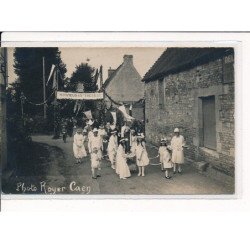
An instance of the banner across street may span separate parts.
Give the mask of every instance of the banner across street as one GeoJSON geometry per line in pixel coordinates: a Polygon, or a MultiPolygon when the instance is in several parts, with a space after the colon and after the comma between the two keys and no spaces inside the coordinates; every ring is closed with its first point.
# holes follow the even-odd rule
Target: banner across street
{"type": "Polygon", "coordinates": [[[57,99],[65,99],[82,100],[92,100],[103,99],[103,94],[102,92],[88,93],[82,93],[68,92],[64,92],[58,91],[57,94],[57,99]]]}

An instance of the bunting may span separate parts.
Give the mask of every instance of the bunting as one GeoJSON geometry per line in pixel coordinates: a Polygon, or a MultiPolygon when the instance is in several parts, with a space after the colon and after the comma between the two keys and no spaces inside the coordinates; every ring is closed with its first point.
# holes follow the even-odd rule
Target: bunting
{"type": "Polygon", "coordinates": [[[120,105],[118,109],[122,112],[124,117],[127,121],[131,121],[135,119],[136,118],[134,118],[131,116],[127,114],[126,109],[124,105],[121,105],[121,107],[120,105]]]}
{"type": "Polygon", "coordinates": [[[114,122],[112,123],[116,124],[117,123],[117,119],[116,112],[111,112],[112,118],[113,116],[113,120],[114,122]]]}
{"type": "Polygon", "coordinates": [[[89,111],[85,111],[84,114],[86,115],[87,119],[91,120],[92,119],[92,115],[91,110],[87,110],[89,111]]]}

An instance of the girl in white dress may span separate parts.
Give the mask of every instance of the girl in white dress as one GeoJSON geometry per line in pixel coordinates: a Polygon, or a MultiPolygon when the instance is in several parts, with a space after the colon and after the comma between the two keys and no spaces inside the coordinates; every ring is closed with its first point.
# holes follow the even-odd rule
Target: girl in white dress
{"type": "Polygon", "coordinates": [[[114,169],[115,169],[115,164],[116,156],[118,145],[117,141],[116,130],[112,131],[111,130],[111,135],[109,140],[107,149],[108,153],[108,156],[111,163],[111,168],[114,169]]]}
{"type": "Polygon", "coordinates": [[[135,152],[136,154],[136,162],[139,169],[138,177],[139,176],[145,176],[145,168],[149,163],[148,153],[147,152],[143,134],[139,134],[137,137],[137,143],[135,152]]]}
{"type": "Polygon", "coordinates": [[[132,155],[135,156],[135,152],[137,143],[137,137],[135,133],[135,132],[136,131],[131,129],[131,138],[130,136],[131,144],[130,142],[131,147],[130,150],[132,155]]]}
{"type": "Polygon", "coordinates": [[[161,142],[161,144],[159,148],[159,152],[161,167],[162,171],[166,170],[165,171],[165,178],[169,179],[171,178],[170,174],[171,168],[172,170],[173,165],[171,161],[171,153],[170,146],[167,146],[167,142],[166,139],[162,139],[161,142]]]}
{"type": "Polygon", "coordinates": [[[88,153],[88,131],[85,129],[84,128],[82,133],[84,138],[84,145],[86,152],[87,155],[88,153]]]}
{"type": "Polygon", "coordinates": [[[102,157],[102,148],[103,150],[102,140],[98,133],[98,129],[96,128],[94,128],[92,132],[94,134],[89,137],[88,146],[90,155],[95,147],[96,148],[98,149],[98,153],[101,159],[102,157]]]}
{"type": "Polygon", "coordinates": [[[164,154],[167,149],[167,143],[165,139],[163,139],[165,138],[161,139],[160,145],[158,151],[158,155],[161,165],[160,164],[161,168],[161,171],[164,171],[164,166],[163,162],[164,154]]]}
{"type": "Polygon", "coordinates": [[[84,146],[84,142],[86,139],[87,138],[83,136],[82,131],[81,129],[77,129],[77,131],[74,136],[73,147],[73,149],[74,155],[76,159],[76,163],[81,163],[81,160],[82,158],[87,156],[86,151],[84,146]]]}
{"type": "Polygon", "coordinates": [[[92,177],[93,179],[97,179],[97,177],[101,177],[100,170],[101,172],[101,163],[100,165],[101,158],[99,153],[98,152],[98,148],[93,148],[93,149],[90,155],[91,155],[91,165],[92,177]]]}
{"type": "Polygon", "coordinates": [[[98,134],[101,138],[101,142],[103,146],[104,140],[104,139],[106,136],[107,135],[106,130],[105,130],[103,125],[100,125],[99,129],[98,130],[98,134]]]}
{"type": "Polygon", "coordinates": [[[131,175],[127,162],[125,151],[125,147],[126,139],[124,138],[123,137],[120,141],[120,145],[118,147],[116,158],[116,173],[119,175],[120,179],[126,179],[131,176],[131,175]]]}
{"type": "Polygon", "coordinates": [[[175,128],[174,131],[174,135],[171,141],[172,157],[172,161],[174,165],[174,173],[176,173],[176,168],[178,168],[178,173],[181,173],[182,171],[181,165],[184,163],[184,154],[183,149],[185,146],[185,142],[184,138],[180,133],[178,128],[175,128]]]}
{"type": "Polygon", "coordinates": [[[102,148],[103,156],[103,160],[106,157],[107,153],[107,147],[108,143],[107,138],[107,133],[103,124],[101,124],[98,130],[98,134],[101,138],[102,142],[102,148]]]}

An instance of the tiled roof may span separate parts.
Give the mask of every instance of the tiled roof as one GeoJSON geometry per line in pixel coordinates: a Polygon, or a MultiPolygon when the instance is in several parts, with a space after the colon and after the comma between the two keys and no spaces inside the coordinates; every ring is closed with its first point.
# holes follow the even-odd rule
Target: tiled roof
{"type": "Polygon", "coordinates": [[[104,83],[102,87],[103,88],[105,89],[113,78],[114,78],[119,70],[123,64],[123,63],[110,75],[111,76],[107,78],[104,83]]]}
{"type": "Polygon", "coordinates": [[[155,63],[149,70],[145,75],[142,81],[147,82],[153,81],[163,77],[169,74],[177,73],[178,72],[213,60],[225,54],[232,54],[234,49],[229,47],[227,48],[220,47],[214,48],[216,47],[196,48],[190,48],[184,47],[186,48],[167,48],[155,63]]]}

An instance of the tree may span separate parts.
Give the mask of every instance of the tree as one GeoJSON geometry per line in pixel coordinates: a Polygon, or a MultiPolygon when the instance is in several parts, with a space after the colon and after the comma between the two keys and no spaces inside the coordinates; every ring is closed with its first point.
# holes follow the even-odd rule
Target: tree
{"type": "MultiPolygon", "coordinates": [[[[24,94],[28,100],[34,103],[39,103],[43,102],[43,56],[45,59],[45,79],[47,80],[49,75],[52,64],[56,65],[59,69],[61,74],[61,78],[59,83],[62,88],[63,83],[62,79],[64,79],[66,71],[66,65],[62,61],[59,49],[55,47],[56,48],[16,48],[14,54],[14,68],[19,80],[19,90],[24,93],[24,94]]],[[[25,110],[26,114],[32,115],[37,114],[42,114],[43,107],[27,104],[25,104],[25,110]]],[[[47,97],[51,95],[52,91],[51,83],[46,89],[47,97]]]]}
{"type": "MultiPolygon", "coordinates": [[[[74,71],[70,79],[70,83],[71,89],[73,85],[73,90],[76,91],[77,89],[77,84],[79,83],[83,83],[85,93],[86,92],[93,92],[97,91],[98,88],[96,82],[95,68],[86,63],[80,63],[82,64],[76,66],[74,71]]],[[[81,101],[81,111],[86,110],[92,110],[92,112],[95,108],[95,101],[89,100],[90,101],[85,100],[87,101],[81,101]]],[[[83,115],[82,112],[77,112],[80,119],[83,115]]]]}
{"type": "Polygon", "coordinates": [[[76,66],[75,69],[75,70],[72,74],[70,81],[70,83],[74,85],[76,90],[77,83],[83,83],[84,85],[84,90],[87,92],[93,92],[97,90],[97,86],[95,80],[95,68],[92,67],[86,63],[81,63],[81,64],[76,66]]]}

